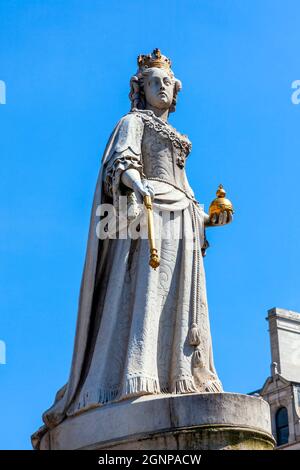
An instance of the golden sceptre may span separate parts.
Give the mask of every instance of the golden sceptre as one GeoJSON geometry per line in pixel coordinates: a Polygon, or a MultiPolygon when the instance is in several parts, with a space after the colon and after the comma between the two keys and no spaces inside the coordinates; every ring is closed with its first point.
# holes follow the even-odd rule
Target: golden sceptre
{"type": "Polygon", "coordinates": [[[147,210],[148,237],[150,248],[150,257],[149,264],[152,268],[156,269],[159,265],[160,264],[160,260],[158,255],[158,251],[155,246],[154,224],[153,213],[153,208],[151,196],[145,194],[144,199],[144,203],[147,210]]]}

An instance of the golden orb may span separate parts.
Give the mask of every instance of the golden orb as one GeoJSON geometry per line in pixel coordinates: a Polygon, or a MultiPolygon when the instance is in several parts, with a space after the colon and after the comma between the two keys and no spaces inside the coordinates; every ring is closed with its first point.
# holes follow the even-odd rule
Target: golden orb
{"type": "Polygon", "coordinates": [[[226,192],[224,189],[222,184],[220,184],[216,193],[217,197],[218,198],[214,199],[210,205],[209,210],[209,215],[211,218],[214,214],[218,215],[222,212],[225,211],[229,211],[232,215],[234,211],[232,203],[229,199],[225,198],[226,194],[226,192]]]}

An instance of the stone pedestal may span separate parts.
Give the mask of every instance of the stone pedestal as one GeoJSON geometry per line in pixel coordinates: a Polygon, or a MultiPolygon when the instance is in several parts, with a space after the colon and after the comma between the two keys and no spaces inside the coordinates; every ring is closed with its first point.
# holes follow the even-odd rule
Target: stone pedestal
{"type": "Polygon", "coordinates": [[[66,420],[43,437],[41,444],[41,449],[59,449],[136,450],[206,450],[211,449],[246,450],[273,449],[274,441],[271,432],[269,405],[261,398],[246,395],[227,393],[204,393],[200,394],[144,396],[140,398],[94,408],[90,410],[66,420]]]}

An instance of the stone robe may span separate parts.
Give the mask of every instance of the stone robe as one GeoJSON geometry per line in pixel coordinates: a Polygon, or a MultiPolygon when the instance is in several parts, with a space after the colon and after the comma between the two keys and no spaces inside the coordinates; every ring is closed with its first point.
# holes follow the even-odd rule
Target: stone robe
{"type": "Polygon", "coordinates": [[[195,198],[185,173],[185,162],[191,148],[188,138],[180,134],[169,124],[156,117],[152,111],[133,110],[120,120],[109,141],[103,157],[93,205],[85,266],[82,280],[76,336],[71,372],[68,384],[58,392],[54,405],[44,415],[44,421],[50,429],[65,418],[93,407],[146,394],[213,392],[223,391],[215,370],[213,360],[202,252],[205,243],[204,226],[204,212],[195,198]],[[121,181],[122,172],[129,168],[135,168],[153,185],[155,192],[154,204],[157,235],[156,242],[161,261],[156,271],[149,266],[149,243],[147,239],[118,238],[99,240],[96,234],[98,204],[112,202],[119,210],[119,196],[131,194],[121,181]],[[176,236],[163,237],[159,231],[164,228],[164,216],[169,221],[176,236]]]}

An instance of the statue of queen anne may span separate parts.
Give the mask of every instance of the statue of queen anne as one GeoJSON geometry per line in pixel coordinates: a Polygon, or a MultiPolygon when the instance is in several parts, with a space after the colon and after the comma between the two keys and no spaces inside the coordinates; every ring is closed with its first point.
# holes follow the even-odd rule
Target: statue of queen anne
{"type": "Polygon", "coordinates": [[[177,95],[182,86],[172,73],[170,60],[155,49],[152,54],[138,56],[138,72],[131,79],[131,111],[118,122],[105,149],[94,197],[85,264],[82,280],[74,351],[69,381],[57,394],[54,405],[44,413],[44,431],[52,428],[66,418],[95,407],[148,394],[181,394],[223,391],[214,366],[208,313],[203,256],[206,247],[205,226],[221,226],[232,221],[232,213],[226,209],[212,216],[207,215],[197,201],[186,177],[185,164],[191,149],[191,142],[168,123],[169,113],[175,111],[177,95]],[[131,212],[131,220],[136,222],[145,210],[141,205],[145,196],[151,197],[155,214],[155,228],[163,226],[164,217],[173,223],[173,232],[182,235],[170,237],[156,236],[156,245],[160,258],[160,266],[154,270],[148,263],[149,243],[146,237],[99,237],[97,230],[99,207],[111,203],[118,212],[120,196],[126,196],[131,212]]]}

